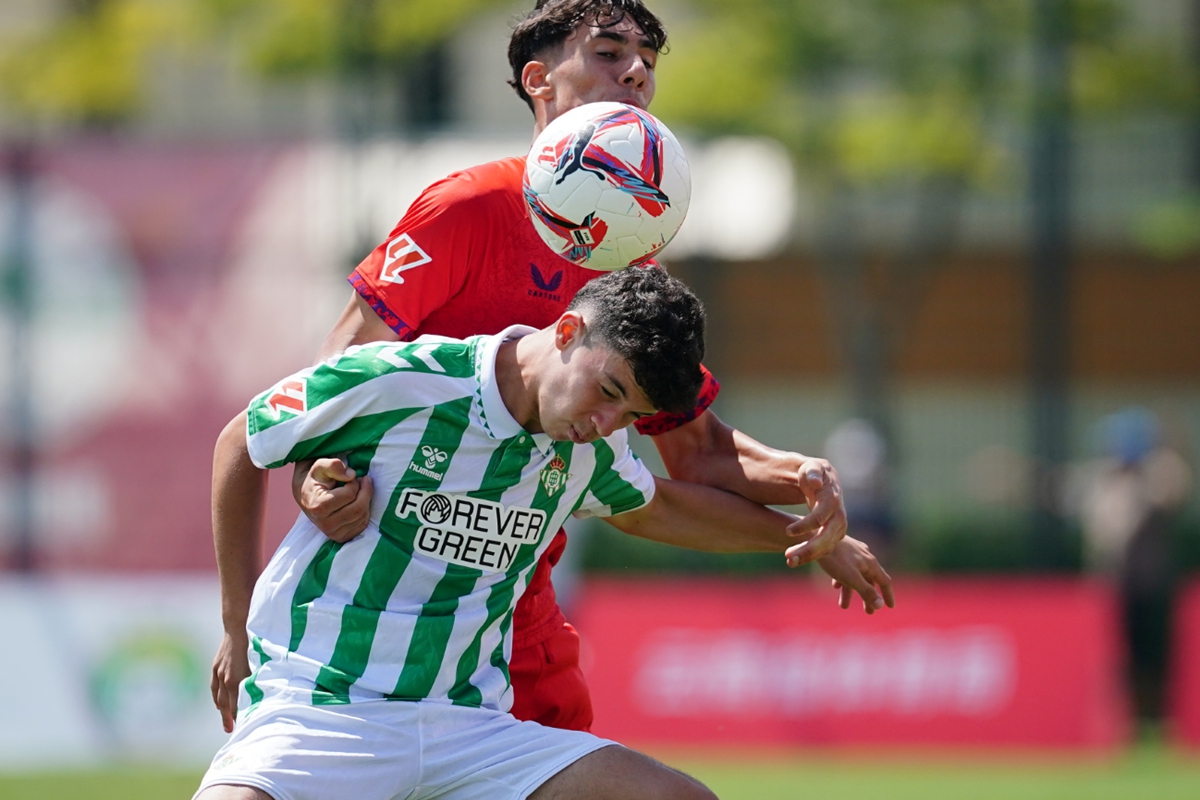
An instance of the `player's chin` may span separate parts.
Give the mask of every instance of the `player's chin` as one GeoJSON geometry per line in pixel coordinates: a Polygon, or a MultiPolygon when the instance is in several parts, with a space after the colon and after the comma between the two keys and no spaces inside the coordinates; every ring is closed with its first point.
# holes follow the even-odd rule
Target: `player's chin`
{"type": "Polygon", "coordinates": [[[575,443],[581,443],[577,433],[572,425],[565,424],[552,428],[547,427],[546,434],[551,440],[563,442],[569,441],[575,443]]]}
{"type": "Polygon", "coordinates": [[[592,443],[602,438],[597,430],[593,429],[582,428],[576,425],[569,425],[566,439],[576,444],[585,444],[592,443]]]}

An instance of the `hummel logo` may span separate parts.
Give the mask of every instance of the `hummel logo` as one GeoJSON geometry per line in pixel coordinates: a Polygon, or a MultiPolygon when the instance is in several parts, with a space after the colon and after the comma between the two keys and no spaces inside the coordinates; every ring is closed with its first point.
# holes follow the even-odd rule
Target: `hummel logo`
{"type": "Polygon", "coordinates": [[[443,462],[448,458],[447,453],[436,448],[426,445],[421,448],[422,455],[426,456],[425,467],[428,469],[433,469],[439,464],[443,462]]]}
{"type": "Polygon", "coordinates": [[[439,481],[444,480],[444,472],[439,472],[434,469],[448,459],[448,453],[438,448],[423,444],[419,454],[414,454],[413,461],[409,463],[408,470],[431,479],[439,481]],[[424,458],[423,464],[416,463],[424,458]]]}

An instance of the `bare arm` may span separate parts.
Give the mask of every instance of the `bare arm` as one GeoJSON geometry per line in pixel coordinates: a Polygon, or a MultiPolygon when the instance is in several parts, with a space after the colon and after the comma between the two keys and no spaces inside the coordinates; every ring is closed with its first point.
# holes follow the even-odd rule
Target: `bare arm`
{"type": "Polygon", "coordinates": [[[636,510],[611,517],[606,520],[625,533],[672,545],[711,552],[784,552],[791,566],[798,564],[787,551],[798,546],[797,538],[788,534],[787,529],[796,516],[756,504],[732,493],[698,485],[655,477],[656,491],[650,503],[636,510]]]}
{"type": "Polygon", "coordinates": [[[801,504],[807,501],[797,482],[800,467],[807,460],[805,456],[768,447],[726,424],[710,408],[689,423],[652,438],[672,479],[729,490],[759,504],[801,504]]]}
{"type": "Polygon", "coordinates": [[[353,292],[350,300],[332,329],[318,350],[317,363],[342,353],[350,346],[379,341],[396,341],[400,338],[371,308],[357,292],[353,292]]]}
{"type": "Polygon", "coordinates": [[[214,702],[221,713],[225,731],[231,731],[236,714],[238,685],[249,675],[247,621],[251,597],[258,574],[267,472],[254,466],[246,450],[246,416],[244,411],[233,419],[219,436],[214,455],[212,503],[213,534],[221,591],[223,620],[225,636],[214,660],[211,685],[214,702]]]}
{"type": "Polygon", "coordinates": [[[653,438],[669,474],[673,479],[726,490],[759,504],[807,504],[810,512],[791,524],[789,533],[809,539],[796,553],[802,563],[828,555],[847,532],[846,514],[836,471],[827,461],[769,447],[724,423],[709,409],[690,422],[653,438]]]}
{"type": "MultiPolygon", "coordinates": [[[[783,552],[790,567],[801,563],[800,545],[788,530],[795,516],[756,504],[729,492],[672,480],[656,478],[656,493],[652,501],[642,508],[609,518],[610,523],[625,533],[669,544],[714,552],[783,552]]],[[[839,605],[848,609],[851,590],[860,594],[867,614],[885,606],[894,607],[894,597],[891,579],[864,544],[845,536],[816,562],[834,581],[834,587],[840,590],[839,605]]]]}

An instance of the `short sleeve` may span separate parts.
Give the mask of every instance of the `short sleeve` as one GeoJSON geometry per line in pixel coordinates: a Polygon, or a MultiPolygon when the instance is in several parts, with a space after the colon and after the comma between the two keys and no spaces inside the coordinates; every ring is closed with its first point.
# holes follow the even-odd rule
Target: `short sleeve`
{"type": "Polygon", "coordinates": [[[447,396],[472,395],[475,380],[467,374],[469,344],[459,343],[438,347],[423,340],[413,344],[378,343],[350,348],[338,358],[298,372],[254,398],[247,409],[247,449],[253,464],[262,469],[271,469],[300,460],[350,451],[377,443],[382,435],[395,424],[447,396]]]}
{"type": "Polygon", "coordinates": [[[460,291],[466,282],[471,265],[483,260],[497,202],[504,202],[497,195],[498,187],[481,175],[466,171],[453,174],[429,186],[412,204],[387,238],[351,273],[348,280],[363,299],[401,339],[409,339],[427,316],[460,291]]]}
{"type": "Polygon", "coordinates": [[[626,513],[648,504],[653,499],[655,488],[654,477],[628,446],[627,432],[622,430],[595,443],[595,466],[587,489],[575,513],[577,517],[597,516],[604,517],[626,513]]]}
{"type": "Polygon", "coordinates": [[[644,435],[655,436],[675,429],[693,420],[709,408],[719,393],[720,385],[716,378],[702,364],[703,381],[696,406],[689,411],[677,413],[661,412],[637,420],[634,424],[638,432],[644,435]]]}

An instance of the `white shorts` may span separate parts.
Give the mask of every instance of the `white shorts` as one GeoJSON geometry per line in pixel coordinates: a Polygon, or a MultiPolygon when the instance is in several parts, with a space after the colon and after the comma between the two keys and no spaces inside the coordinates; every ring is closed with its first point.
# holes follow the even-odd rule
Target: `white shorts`
{"type": "Polygon", "coordinates": [[[330,800],[337,797],[358,800],[419,800],[425,798],[496,800],[507,798],[524,799],[549,778],[587,754],[614,743],[587,733],[549,728],[536,723],[518,721],[508,713],[439,703],[377,700],[325,707],[267,701],[240,717],[229,741],[218,751],[197,792],[217,784],[247,785],[263,790],[277,800],[330,800]]]}

